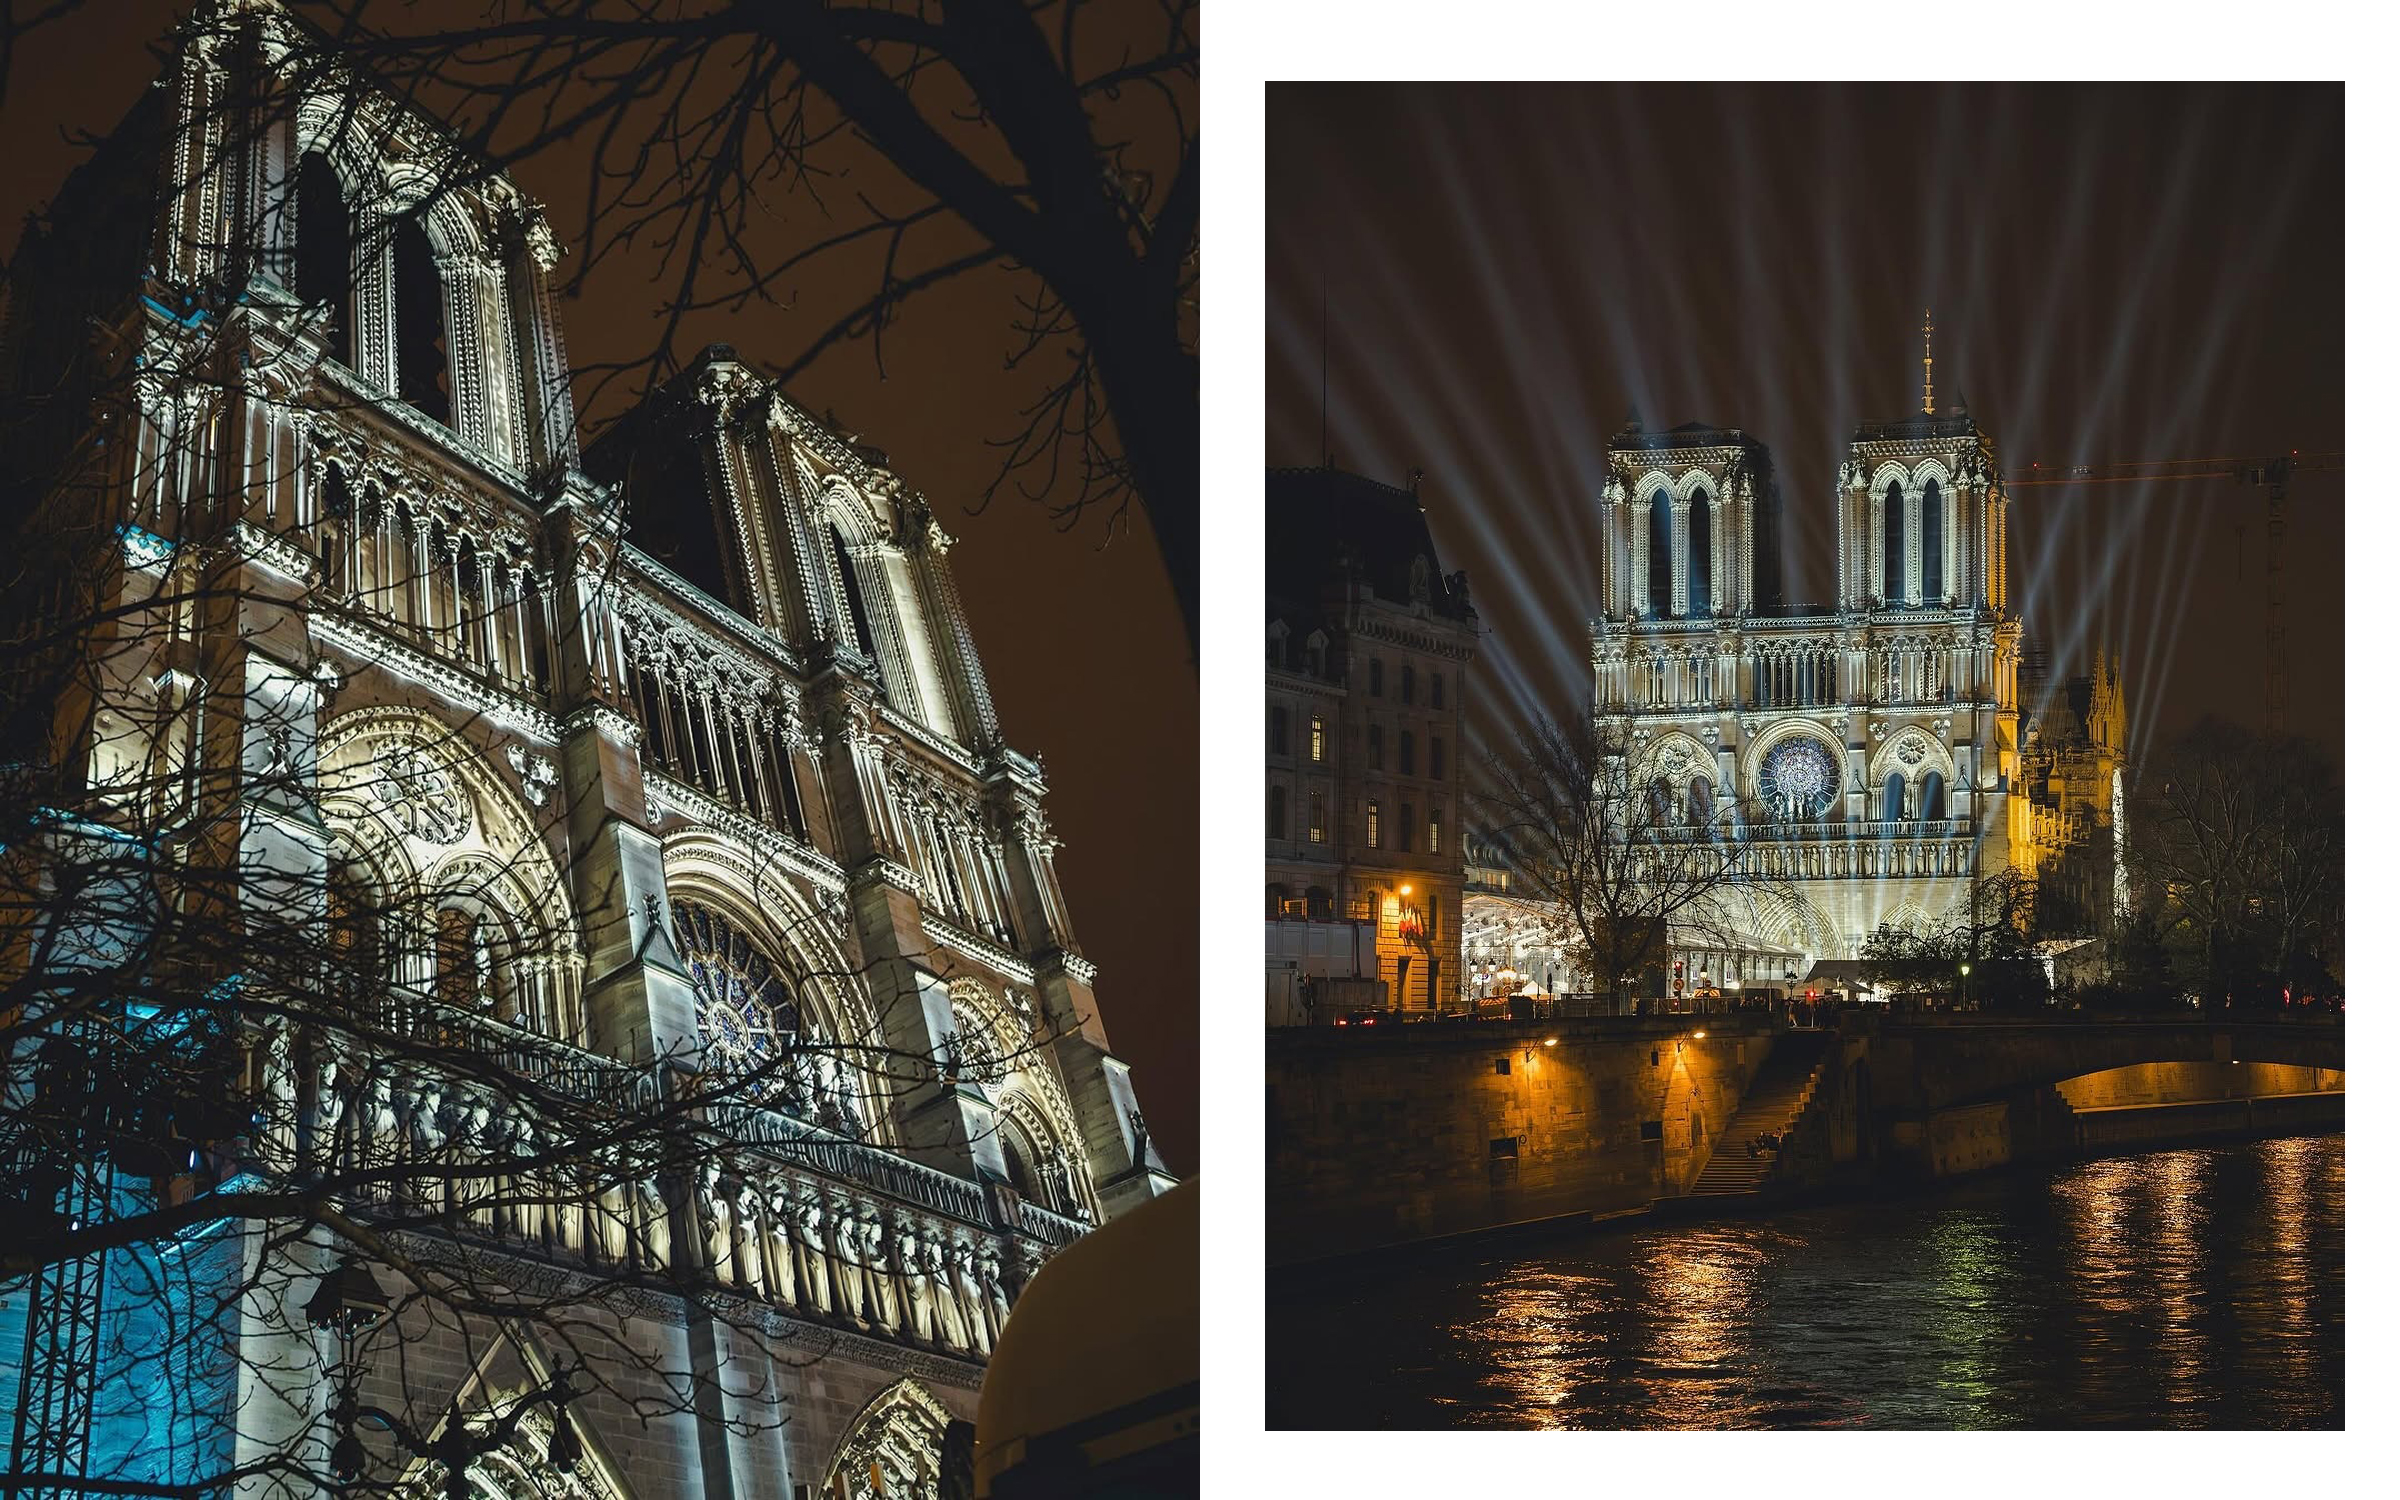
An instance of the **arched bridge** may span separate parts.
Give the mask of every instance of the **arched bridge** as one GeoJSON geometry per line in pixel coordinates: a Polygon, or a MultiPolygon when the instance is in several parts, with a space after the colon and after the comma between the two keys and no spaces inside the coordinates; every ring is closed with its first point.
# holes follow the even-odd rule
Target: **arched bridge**
{"type": "Polygon", "coordinates": [[[1867,1034],[1866,1059],[1879,1103],[1929,1111],[1996,1099],[2091,1073],[2145,1063],[2174,1062],[2258,1062],[2325,1068],[2344,1067],[2344,1028],[2338,1021],[2210,1020],[2199,1018],[2042,1020],[1972,1015],[1937,1017],[1886,1017],[1867,1034]]]}

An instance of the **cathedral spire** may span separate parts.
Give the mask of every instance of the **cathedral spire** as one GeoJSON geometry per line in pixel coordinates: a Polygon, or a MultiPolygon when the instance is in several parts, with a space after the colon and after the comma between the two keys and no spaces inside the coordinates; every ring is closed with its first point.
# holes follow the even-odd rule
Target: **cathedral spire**
{"type": "Polygon", "coordinates": [[[1923,364],[1924,376],[1922,408],[1924,414],[1933,415],[1935,411],[1934,398],[1932,344],[1933,327],[1929,307],[1925,310],[1925,319],[1923,327],[1924,343],[1923,364]]]}

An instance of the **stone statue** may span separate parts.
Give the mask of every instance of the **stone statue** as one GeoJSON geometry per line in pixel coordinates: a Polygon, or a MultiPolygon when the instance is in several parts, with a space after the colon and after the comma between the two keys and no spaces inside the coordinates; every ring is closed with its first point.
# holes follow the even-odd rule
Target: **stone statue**
{"type": "Polygon", "coordinates": [[[797,1208],[795,1221],[798,1238],[794,1248],[798,1263],[798,1299],[813,1312],[826,1313],[833,1310],[826,1245],[826,1209],[815,1192],[803,1189],[797,1208]]]}

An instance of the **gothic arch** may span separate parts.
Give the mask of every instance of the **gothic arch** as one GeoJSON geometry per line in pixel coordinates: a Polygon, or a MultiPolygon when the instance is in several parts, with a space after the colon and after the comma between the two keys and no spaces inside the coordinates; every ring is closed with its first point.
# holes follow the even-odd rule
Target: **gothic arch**
{"type": "Polygon", "coordinates": [[[1708,775],[1712,783],[1716,780],[1717,759],[1714,751],[1703,745],[1695,736],[1680,730],[1662,732],[1641,758],[1635,784],[1644,785],[1661,776],[1680,789],[1695,773],[1708,775]],[[1682,751],[1682,762],[1676,763],[1675,750],[1682,751]]]}
{"type": "Polygon", "coordinates": [[[1957,785],[1958,777],[1953,757],[1933,732],[1913,726],[1902,726],[1887,735],[1870,760],[1866,780],[1869,788],[1879,788],[1887,775],[1896,769],[1908,783],[1918,782],[1929,772],[1941,774],[1946,786],[1957,785]],[[1912,760],[1909,755],[1911,744],[1923,751],[1912,760]]]}
{"type": "MultiPolygon", "coordinates": [[[[1819,722],[1802,718],[1775,720],[1762,726],[1749,737],[1741,756],[1739,785],[1746,797],[1763,798],[1759,780],[1761,763],[1776,744],[1796,734],[1814,738],[1832,753],[1837,773],[1844,782],[1841,791],[1847,792],[1850,763],[1847,748],[1840,736],[1819,722]]],[[[1831,822],[1843,804],[1838,794],[1826,819],[1831,822]]]]}
{"type": "Polygon", "coordinates": [[[969,976],[951,980],[948,991],[962,1039],[976,1030],[991,1038],[998,1076],[987,1080],[987,1092],[999,1116],[1019,1129],[1039,1151],[1053,1154],[1068,1166],[1076,1199],[1087,1205],[1097,1202],[1090,1179],[1088,1154],[1068,1096],[1052,1069],[1049,1055],[1036,1031],[1031,1004],[1016,1006],[1004,1003],[983,980],[969,976]]]}
{"type": "Polygon", "coordinates": [[[319,779],[327,818],[384,877],[394,900],[430,893],[429,874],[463,855],[478,854],[506,871],[530,924],[553,952],[564,955],[578,950],[577,929],[564,880],[546,840],[502,778],[457,729],[415,709],[375,706],[341,715],[322,728],[317,745],[319,779]]]}
{"type": "MultiPolygon", "coordinates": [[[[885,1045],[884,1032],[849,944],[807,896],[776,870],[761,863],[756,850],[734,844],[713,830],[686,829],[669,836],[661,845],[667,892],[671,901],[691,901],[716,910],[767,949],[802,1016],[832,1029],[838,1048],[869,1057],[885,1045]]],[[[877,1088],[863,1087],[860,1105],[866,1139],[881,1142],[889,1135],[888,1103],[877,1088]]]]}
{"type": "Polygon", "coordinates": [[[904,1375],[867,1402],[836,1445],[818,1491],[827,1500],[937,1500],[941,1452],[952,1414],[944,1403],[915,1378],[904,1375]]]}

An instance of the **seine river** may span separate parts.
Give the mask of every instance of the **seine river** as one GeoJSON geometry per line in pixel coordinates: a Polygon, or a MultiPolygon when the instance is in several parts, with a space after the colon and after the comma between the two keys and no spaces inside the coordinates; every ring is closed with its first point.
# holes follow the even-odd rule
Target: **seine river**
{"type": "Polygon", "coordinates": [[[1422,1260],[1272,1282],[1268,1332],[1269,1426],[1285,1428],[2337,1428],[2343,1425],[2344,1138],[2337,1134],[2096,1160],[2046,1173],[2001,1174],[1928,1196],[1822,1206],[1743,1222],[1586,1233],[1429,1253],[1422,1260]]]}

